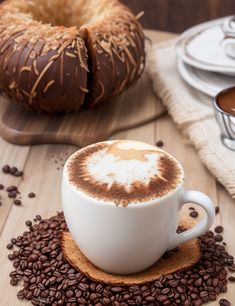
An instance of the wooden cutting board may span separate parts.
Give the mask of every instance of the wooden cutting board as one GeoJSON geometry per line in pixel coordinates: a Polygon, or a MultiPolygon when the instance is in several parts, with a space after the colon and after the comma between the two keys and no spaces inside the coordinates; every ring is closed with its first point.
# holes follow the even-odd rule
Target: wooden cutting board
{"type": "MultiPolygon", "coordinates": [[[[7,100],[3,98],[0,99],[0,135],[7,141],[14,144],[25,145],[52,143],[63,143],[81,146],[85,146],[92,143],[105,140],[115,133],[119,131],[135,127],[150,122],[163,114],[165,110],[154,94],[147,74],[145,71],[143,75],[133,86],[118,97],[111,100],[106,104],[91,110],[85,110],[75,113],[60,115],[55,115],[40,113],[27,109],[21,105],[7,100]]],[[[147,36],[154,41],[158,38],[153,31],[147,31],[147,36]]]]}

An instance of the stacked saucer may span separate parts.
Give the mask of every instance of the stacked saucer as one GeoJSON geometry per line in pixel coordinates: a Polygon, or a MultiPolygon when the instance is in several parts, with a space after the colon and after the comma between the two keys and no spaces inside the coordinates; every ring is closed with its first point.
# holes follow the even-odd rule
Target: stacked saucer
{"type": "Polygon", "coordinates": [[[223,89],[231,87],[235,85],[235,17],[233,16],[218,19],[200,24],[184,32],[180,37],[177,43],[177,61],[179,73],[186,82],[196,89],[212,97],[216,95],[223,89]]]}

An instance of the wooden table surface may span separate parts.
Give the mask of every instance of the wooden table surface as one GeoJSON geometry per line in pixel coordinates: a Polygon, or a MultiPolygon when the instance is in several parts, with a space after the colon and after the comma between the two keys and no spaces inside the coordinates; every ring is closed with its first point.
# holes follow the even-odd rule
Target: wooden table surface
{"type": "MultiPolygon", "coordinates": [[[[62,210],[60,195],[60,187],[63,164],[67,157],[79,148],[67,145],[54,145],[26,146],[22,147],[9,144],[0,138],[0,167],[6,164],[17,166],[19,169],[23,169],[25,174],[23,178],[17,178],[0,173],[0,183],[6,186],[13,185],[17,185],[22,194],[22,198],[23,206],[18,206],[14,205],[4,192],[0,192],[3,204],[0,207],[0,229],[1,233],[0,242],[0,267],[1,271],[0,282],[0,305],[4,306],[31,305],[25,301],[21,302],[15,296],[20,287],[12,287],[9,283],[9,273],[12,269],[12,264],[7,258],[8,251],[6,245],[12,237],[16,237],[26,230],[25,222],[28,218],[32,220],[38,213],[45,218],[53,215],[58,211],[62,210]],[[36,198],[29,199],[27,194],[32,191],[36,193],[36,198]]],[[[235,245],[234,241],[235,225],[235,205],[234,201],[222,186],[218,183],[201,162],[196,151],[183,136],[177,128],[169,116],[165,115],[160,119],[149,124],[114,135],[112,139],[131,139],[144,141],[154,145],[159,139],[164,141],[164,149],[174,155],[182,164],[185,170],[186,178],[186,187],[192,189],[196,189],[206,193],[212,198],[215,204],[219,206],[221,212],[217,215],[215,225],[220,224],[225,227],[224,236],[228,249],[231,254],[235,255],[235,245]]],[[[228,284],[228,293],[220,295],[220,298],[225,297],[235,306],[235,284],[228,284]]],[[[169,38],[171,34],[150,31],[150,36],[157,40],[163,40],[169,38]]],[[[218,305],[218,301],[207,304],[209,305],[218,305]]]]}

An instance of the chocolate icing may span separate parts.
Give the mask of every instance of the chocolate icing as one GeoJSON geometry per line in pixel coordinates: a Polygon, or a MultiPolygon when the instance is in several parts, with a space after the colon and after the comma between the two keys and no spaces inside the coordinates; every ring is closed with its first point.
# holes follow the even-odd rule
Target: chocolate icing
{"type": "MultiPolygon", "coordinates": [[[[143,70],[145,61],[144,46],[144,36],[141,27],[136,18],[129,9],[116,0],[96,0],[97,8],[100,8],[100,18],[91,17],[91,21],[83,19],[86,24],[80,24],[79,20],[86,17],[80,16],[69,16],[63,17],[60,11],[52,16],[45,3],[45,12],[51,16],[49,21],[38,12],[33,10],[37,9],[37,4],[33,4],[35,0],[30,1],[24,0],[8,0],[0,5],[0,93],[11,100],[15,100],[35,109],[51,112],[67,112],[77,110],[84,106],[89,107],[99,104],[120,93],[140,76],[143,70]],[[65,23],[64,27],[59,23],[65,23]]],[[[93,8],[83,1],[83,5],[92,10],[93,8]]],[[[80,1],[74,1],[74,6],[78,5],[80,1]]],[[[55,12],[58,7],[54,7],[55,12]]]]}

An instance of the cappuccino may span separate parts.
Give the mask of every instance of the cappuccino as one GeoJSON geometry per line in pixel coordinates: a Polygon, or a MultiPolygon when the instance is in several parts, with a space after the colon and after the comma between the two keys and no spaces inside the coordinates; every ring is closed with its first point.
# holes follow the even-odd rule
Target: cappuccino
{"type": "Polygon", "coordinates": [[[103,142],[91,145],[80,150],[73,154],[65,164],[62,181],[62,189],[61,193],[64,213],[66,222],[74,240],[83,254],[97,267],[109,273],[122,274],[133,274],[144,270],[149,267],[163,255],[166,250],[170,250],[189,240],[199,236],[209,229],[214,220],[215,213],[213,203],[205,194],[191,190],[184,190],[183,169],[177,160],[169,154],[155,147],[141,142],[125,140],[103,142]],[[184,203],[195,203],[201,206],[206,212],[206,217],[193,228],[177,235],[177,229],[179,222],[179,211],[184,203]]]}
{"type": "Polygon", "coordinates": [[[120,141],[110,141],[98,143],[84,148],[75,153],[66,164],[66,172],[69,183],[92,198],[105,201],[112,202],[118,205],[120,204],[125,206],[131,203],[141,203],[163,197],[175,190],[182,184],[183,178],[183,170],[180,164],[169,154],[153,146],[137,141],[122,140],[120,141]]]}

